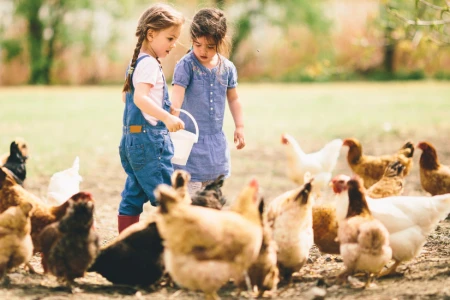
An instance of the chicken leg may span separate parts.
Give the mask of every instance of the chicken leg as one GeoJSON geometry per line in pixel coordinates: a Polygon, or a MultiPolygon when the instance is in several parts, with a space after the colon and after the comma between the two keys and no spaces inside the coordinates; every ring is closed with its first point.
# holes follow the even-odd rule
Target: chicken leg
{"type": "Polygon", "coordinates": [[[378,276],[378,278],[390,275],[398,275],[402,273],[396,272],[396,268],[400,265],[401,262],[396,260],[394,260],[394,264],[385,270],[382,271],[378,276]]]}

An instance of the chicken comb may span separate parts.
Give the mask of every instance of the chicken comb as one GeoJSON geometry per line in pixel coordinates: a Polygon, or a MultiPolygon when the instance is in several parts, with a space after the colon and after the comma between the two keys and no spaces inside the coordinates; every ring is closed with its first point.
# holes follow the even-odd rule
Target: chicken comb
{"type": "Polygon", "coordinates": [[[88,192],[80,192],[74,195],[69,199],[72,199],[74,201],[86,200],[91,201],[93,200],[92,194],[88,192]]]}
{"type": "Polygon", "coordinates": [[[285,145],[289,143],[289,142],[286,136],[286,133],[283,133],[281,136],[281,143],[285,145]]]}
{"type": "Polygon", "coordinates": [[[251,179],[251,180],[249,184],[250,187],[254,187],[254,188],[258,189],[259,185],[257,180],[258,179],[255,178],[251,179]]]}

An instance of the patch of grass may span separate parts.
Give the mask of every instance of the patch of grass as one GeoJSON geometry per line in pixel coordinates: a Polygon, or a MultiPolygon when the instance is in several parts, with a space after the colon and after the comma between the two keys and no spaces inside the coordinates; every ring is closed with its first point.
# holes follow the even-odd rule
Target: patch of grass
{"type": "MultiPolygon", "coordinates": [[[[234,150],[233,139],[234,124],[227,107],[224,129],[232,150],[232,177],[227,181],[226,188],[234,196],[244,181],[255,175],[269,197],[293,185],[285,177],[286,163],[280,141],[280,134],[287,132],[294,136],[306,152],[318,150],[330,139],[354,136],[360,139],[368,154],[380,154],[395,151],[407,138],[417,142],[420,138],[434,141],[447,136],[450,130],[450,121],[448,117],[450,86],[444,83],[423,81],[419,82],[290,84],[240,84],[238,90],[245,114],[246,149],[240,151],[234,150]]],[[[28,164],[29,178],[46,177],[71,165],[76,155],[80,156],[81,173],[87,183],[102,184],[107,189],[109,184],[104,174],[123,175],[118,154],[118,147],[121,135],[123,104],[121,100],[121,87],[82,87],[78,88],[44,87],[0,88],[0,153],[8,151],[10,142],[17,136],[22,136],[29,142],[31,154],[28,164]]],[[[337,169],[346,171],[345,150],[343,150],[337,169]]]]}

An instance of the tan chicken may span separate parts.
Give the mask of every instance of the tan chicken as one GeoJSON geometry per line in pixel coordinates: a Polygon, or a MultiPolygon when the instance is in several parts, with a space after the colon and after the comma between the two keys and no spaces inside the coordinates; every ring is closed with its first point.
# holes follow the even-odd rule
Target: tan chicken
{"type": "Polygon", "coordinates": [[[33,252],[33,246],[30,234],[31,230],[30,213],[33,207],[29,202],[23,202],[18,206],[14,206],[9,208],[0,215],[0,280],[4,278],[7,272],[13,268],[20,266],[21,264],[25,264],[32,270],[29,260],[31,259],[33,252]]]}
{"type": "Polygon", "coordinates": [[[416,146],[423,151],[420,157],[420,179],[422,187],[424,190],[432,195],[439,195],[443,194],[450,193],[450,167],[445,165],[441,164],[438,159],[436,150],[430,143],[426,142],[421,142],[416,146]]]}
{"type": "MultiPolygon", "coordinates": [[[[250,281],[252,287],[257,287],[258,291],[258,297],[262,297],[265,291],[270,291],[271,295],[276,291],[279,280],[279,271],[277,265],[277,246],[272,237],[272,231],[267,220],[267,216],[264,211],[264,201],[261,199],[259,209],[263,226],[263,239],[260,251],[258,257],[248,270],[248,274],[250,281]]],[[[247,287],[245,278],[243,277],[235,282],[240,290],[245,290],[247,287]]]]}
{"type": "Polygon", "coordinates": [[[402,194],[404,190],[404,178],[403,171],[406,167],[399,161],[394,161],[389,164],[386,168],[385,172],[382,178],[368,189],[365,193],[373,199],[383,198],[391,196],[398,196],[402,194]]]}
{"type": "Polygon", "coordinates": [[[349,147],[347,158],[348,163],[353,172],[359,176],[364,181],[364,185],[366,189],[373,185],[381,179],[389,163],[397,160],[406,167],[403,172],[404,176],[405,176],[409,173],[413,163],[412,159],[414,152],[414,145],[410,142],[405,143],[395,154],[391,155],[374,156],[364,155],[361,144],[356,138],[349,138],[344,140],[343,146],[344,145],[349,147]]]}
{"type": "Polygon", "coordinates": [[[281,275],[285,280],[290,281],[293,273],[299,271],[302,266],[306,263],[314,239],[312,226],[313,222],[312,212],[313,202],[311,195],[312,185],[311,180],[300,187],[285,193],[277,197],[270,203],[268,211],[268,220],[273,230],[273,238],[277,244],[278,250],[277,257],[279,270],[281,275]]]}
{"type": "MultiPolygon", "coordinates": [[[[8,207],[20,205],[23,202],[30,202],[34,207],[31,214],[31,220],[32,228],[31,235],[33,242],[34,252],[40,252],[41,250],[38,236],[40,233],[46,226],[59,220],[63,217],[69,205],[67,201],[59,206],[48,206],[40,199],[20,186],[10,175],[6,173],[4,169],[0,167],[0,212],[5,211],[8,207]]],[[[71,199],[75,201],[84,200],[94,201],[92,197],[89,193],[81,192],[72,196],[71,199]]]]}
{"type": "Polygon", "coordinates": [[[164,260],[167,271],[176,283],[188,289],[203,291],[207,299],[218,299],[217,290],[231,278],[238,280],[257,258],[262,242],[262,227],[260,215],[258,209],[258,183],[253,179],[239,195],[231,207],[231,211],[222,211],[186,204],[173,188],[165,185],[158,186],[154,193],[160,204],[157,216],[157,225],[164,242],[164,260]]]}
{"type": "Polygon", "coordinates": [[[93,227],[93,216],[94,204],[90,201],[77,201],[69,200],[69,207],[66,213],[62,219],[44,228],[39,237],[42,250],[42,263],[44,272],[48,272],[56,276],[59,280],[68,284],[72,284],[75,278],[83,277],[86,271],[94,261],[100,249],[99,238],[93,227]]]}
{"type": "Polygon", "coordinates": [[[338,276],[346,281],[348,276],[353,274],[357,271],[366,272],[368,276],[366,283],[366,287],[368,287],[374,275],[378,275],[386,264],[389,262],[392,256],[392,250],[389,244],[389,234],[387,230],[381,222],[373,217],[366,202],[364,191],[361,181],[357,179],[353,179],[347,182],[348,190],[349,204],[347,214],[344,220],[339,223],[338,235],[338,239],[340,243],[340,251],[346,270],[338,276]]]}

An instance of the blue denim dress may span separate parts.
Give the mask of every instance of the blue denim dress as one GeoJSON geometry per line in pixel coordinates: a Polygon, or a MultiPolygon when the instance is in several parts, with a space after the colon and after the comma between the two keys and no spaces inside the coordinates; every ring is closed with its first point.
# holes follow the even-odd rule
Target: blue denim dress
{"type": "MultiPolygon", "coordinates": [[[[154,207],[157,204],[153,191],[158,185],[163,183],[171,185],[170,177],[173,172],[173,166],[171,162],[173,155],[173,145],[167,128],[164,123],[159,120],[155,126],[148,123],[141,111],[134,103],[134,87],[131,80],[131,91],[126,94],[126,100],[123,118],[123,134],[120,142],[119,151],[122,165],[127,175],[124,189],[121,194],[122,198],[119,208],[119,214],[132,216],[139,215],[143,210],[143,204],[149,200],[154,207]]],[[[163,109],[170,112],[171,103],[168,95],[167,86],[165,83],[164,90],[163,109]]],[[[149,55],[145,55],[138,59],[136,65],[144,58],[149,55]]]]}
{"type": "MultiPolygon", "coordinates": [[[[177,64],[175,68],[172,85],[176,84],[185,88],[185,95],[182,107],[193,115],[198,124],[200,133],[198,143],[194,144],[193,148],[187,162],[186,166],[174,165],[174,169],[183,169],[187,171],[191,174],[191,180],[203,182],[215,179],[222,174],[228,177],[231,169],[230,164],[230,152],[223,129],[223,125],[226,102],[226,97],[227,89],[237,87],[237,72],[233,63],[221,55],[221,65],[210,70],[202,65],[191,51],[182,58],[177,64]]],[[[185,123],[185,129],[192,132],[195,132],[194,124],[189,117],[180,112],[180,117],[185,123]]]]}

